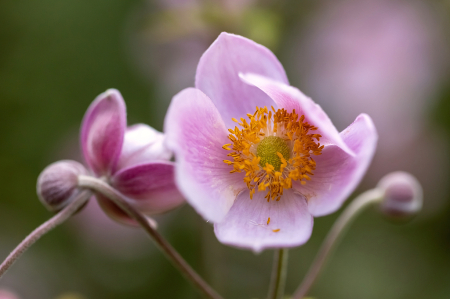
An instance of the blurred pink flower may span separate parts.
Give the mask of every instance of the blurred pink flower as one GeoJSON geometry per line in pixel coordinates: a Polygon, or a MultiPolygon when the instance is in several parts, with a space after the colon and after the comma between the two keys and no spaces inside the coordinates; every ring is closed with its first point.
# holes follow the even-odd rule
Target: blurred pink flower
{"type": "Polygon", "coordinates": [[[424,185],[429,203],[446,199],[444,187],[448,171],[440,166],[445,165],[448,160],[446,147],[436,130],[431,131],[426,129],[426,111],[433,103],[445,62],[443,55],[443,38],[438,28],[439,18],[426,4],[418,1],[352,0],[351,1],[323,2],[313,22],[308,27],[306,38],[298,39],[299,45],[292,48],[291,57],[294,62],[290,69],[301,79],[302,86],[328,111],[338,127],[342,127],[351,120],[351,116],[362,112],[369,113],[373,118],[380,136],[379,146],[371,174],[372,184],[387,172],[399,169],[403,169],[414,173],[424,185]]]}
{"type": "Polygon", "coordinates": [[[2,289],[0,291],[0,299],[19,299],[19,297],[15,294],[9,291],[2,289]]]}
{"type": "MultiPolygon", "coordinates": [[[[127,128],[126,119],[126,107],[121,95],[117,90],[111,89],[97,97],[87,110],[82,123],[81,132],[81,143],[83,156],[87,164],[95,175],[105,180],[112,186],[128,198],[131,204],[145,214],[161,213],[171,209],[183,203],[184,199],[178,191],[174,182],[173,163],[169,161],[171,154],[163,145],[164,135],[146,125],[140,124],[134,125],[127,128]]],[[[113,218],[132,225],[132,220],[112,202],[101,195],[97,194],[97,199],[101,207],[113,218]]]]}
{"type": "Polygon", "coordinates": [[[274,55],[266,48],[246,38],[223,32],[203,55],[197,67],[195,88],[185,89],[174,97],[165,120],[166,143],[176,156],[176,182],[189,203],[206,219],[215,222],[215,234],[222,243],[259,251],[265,248],[289,247],[301,245],[308,240],[312,232],[313,216],[322,216],[336,211],[359,183],[369,164],[375,151],[377,136],[376,131],[369,116],[362,114],[345,130],[339,133],[323,110],[300,91],[289,84],[283,68],[274,55]],[[273,107],[273,113],[266,108],[257,107],[273,107]],[[235,127],[237,121],[242,129],[235,127]],[[229,155],[227,150],[235,151],[229,155]],[[250,121],[245,120],[246,115],[250,121]]]}

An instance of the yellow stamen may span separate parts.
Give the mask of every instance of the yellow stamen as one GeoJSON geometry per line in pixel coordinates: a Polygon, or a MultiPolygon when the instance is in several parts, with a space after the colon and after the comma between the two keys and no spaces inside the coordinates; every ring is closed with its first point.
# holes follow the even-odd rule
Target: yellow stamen
{"type": "MultiPolygon", "coordinates": [[[[267,191],[266,198],[268,202],[272,200],[279,201],[285,189],[292,189],[293,181],[297,181],[303,185],[310,179],[317,165],[311,155],[320,155],[324,146],[319,143],[321,135],[310,132],[319,129],[306,122],[304,115],[300,116],[293,110],[290,114],[284,109],[275,110],[273,106],[270,112],[266,107],[261,108],[257,107],[254,114],[247,114],[249,121],[241,117],[240,122],[236,118],[231,119],[242,128],[229,129],[229,138],[232,143],[223,145],[223,149],[233,151],[227,155],[232,158],[223,162],[233,167],[230,173],[241,172],[245,173],[244,181],[250,191],[251,199],[256,191],[267,191]]],[[[267,225],[271,221],[269,217],[267,225]]]]}
{"type": "Polygon", "coordinates": [[[269,225],[270,221],[270,216],[267,221],[267,225],[269,225]]]}
{"type": "Polygon", "coordinates": [[[222,148],[226,150],[231,150],[230,146],[232,145],[230,144],[225,144],[225,146],[224,144],[222,148]]]}
{"type": "Polygon", "coordinates": [[[279,232],[281,230],[279,229],[274,229],[271,231],[275,232],[279,232]]]}

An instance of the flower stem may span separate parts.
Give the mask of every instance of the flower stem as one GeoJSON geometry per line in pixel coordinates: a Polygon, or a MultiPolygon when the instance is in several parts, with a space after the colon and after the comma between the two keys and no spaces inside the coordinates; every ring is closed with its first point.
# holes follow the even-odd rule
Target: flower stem
{"type": "Polygon", "coordinates": [[[301,284],[297,289],[292,298],[293,299],[302,299],[308,292],[318,275],[331,251],[337,243],[338,238],[344,234],[345,230],[356,216],[368,206],[374,203],[381,201],[383,193],[378,189],[371,189],[361,194],[356,198],[353,201],[344,211],[339,217],[334,224],[323,243],[320,249],[301,284]]]}
{"type": "Polygon", "coordinates": [[[282,248],[275,251],[274,258],[273,268],[270,287],[269,290],[268,299],[282,299],[284,295],[285,284],[287,271],[288,249],[282,248]]]}
{"type": "Polygon", "coordinates": [[[15,261],[19,259],[24,252],[33,244],[45,234],[57,226],[65,221],[82,207],[88,199],[92,196],[92,192],[88,190],[83,190],[73,201],[58,213],[37,228],[26,237],[8,256],[3,262],[0,266],[0,277],[2,277],[9,268],[13,265],[15,261]]]}
{"type": "Polygon", "coordinates": [[[111,200],[132,218],[137,221],[153,240],[157,244],[160,249],[178,270],[200,290],[206,298],[215,299],[222,299],[222,297],[205,282],[164,238],[151,226],[145,216],[130,205],[124,197],[116,190],[101,180],[93,177],[80,175],[78,179],[78,185],[84,188],[88,188],[105,196],[111,200]]]}

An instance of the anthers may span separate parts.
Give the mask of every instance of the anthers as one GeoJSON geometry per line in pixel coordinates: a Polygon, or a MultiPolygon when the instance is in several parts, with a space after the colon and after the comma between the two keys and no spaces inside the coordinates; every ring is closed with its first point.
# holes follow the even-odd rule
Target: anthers
{"type": "Polygon", "coordinates": [[[280,199],[284,189],[292,188],[292,181],[297,181],[304,185],[310,179],[317,165],[311,155],[320,155],[324,146],[319,143],[320,135],[309,132],[319,129],[305,121],[304,115],[300,116],[293,110],[290,114],[284,108],[276,110],[272,107],[271,112],[265,107],[261,108],[257,107],[253,114],[247,114],[249,121],[243,118],[239,121],[233,118],[240,128],[229,129],[229,138],[231,143],[223,145],[223,149],[233,151],[227,155],[232,159],[223,161],[234,168],[229,172],[245,172],[244,181],[250,191],[251,200],[256,191],[268,191],[265,197],[267,201],[280,199]]]}

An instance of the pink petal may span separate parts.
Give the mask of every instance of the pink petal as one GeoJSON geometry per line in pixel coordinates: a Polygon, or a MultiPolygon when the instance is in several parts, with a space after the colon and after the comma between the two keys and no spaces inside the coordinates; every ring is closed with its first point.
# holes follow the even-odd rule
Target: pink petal
{"type": "Polygon", "coordinates": [[[81,142],[84,158],[89,167],[98,175],[108,175],[115,171],[116,166],[122,147],[126,123],[126,109],[125,104],[120,92],[114,89],[110,89],[97,97],[89,107],[82,121],[81,134],[81,142]]]}
{"type": "Polygon", "coordinates": [[[336,146],[326,146],[320,156],[314,156],[317,166],[312,179],[302,186],[296,186],[296,189],[304,195],[308,200],[308,205],[310,213],[315,216],[321,216],[329,214],[339,209],[343,203],[351,194],[360,182],[368,167],[375,152],[378,137],[371,118],[365,114],[360,114],[352,124],[340,133],[341,137],[348,146],[356,155],[352,156],[347,155],[342,149],[336,146]]]}
{"type": "Polygon", "coordinates": [[[174,163],[168,162],[154,162],[152,163],[142,164],[123,169],[114,174],[111,180],[111,185],[124,195],[131,199],[135,207],[142,212],[149,215],[166,212],[178,206],[184,202],[184,199],[178,190],[175,184],[174,169],[174,163]]]}
{"type": "Polygon", "coordinates": [[[221,221],[231,206],[238,193],[246,187],[243,181],[243,174],[230,174],[232,167],[224,163],[223,160],[229,160],[228,152],[221,147],[229,142],[228,133],[217,109],[206,95],[198,89],[189,88],[182,91],[174,97],[168,111],[165,121],[166,145],[174,152],[176,159],[175,177],[177,185],[188,201],[205,219],[216,222],[221,221]]]}
{"type": "Polygon", "coordinates": [[[123,145],[118,164],[117,169],[121,169],[130,167],[134,165],[146,163],[157,160],[169,160],[173,154],[169,150],[165,148],[164,143],[165,136],[160,132],[145,124],[137,124],[127,128],[125,134],[123,145]]]}
{"type": "Polygon", "coordinates": [[[304,244],[311,236],[313,224],[313,218],[308,211],[307,203],[304,197],[291,189],[285,191],[280,200],[267,202],[265,198],[266,192],[258,192],[250,199],[248,190],[239,194],[235,202],[226,217],[222,222],[215,224],[215,233],[220,242],[233,246],[253,249],[253,251],[258,252],[266,248],[278,248],[298,246],[304,244]],[[269,216],[271,221],[267,225],[269,216]]]}
{"type": "Polygon", "coordinates": [[[333,144],[338,146],[350,155],[355,155],[342,139],[337,130],[327,115],[318,104],[314,103],[310,98],[305,95],[298,89],[280,82],[275,81],[269,78],[253,74],[240,74],[241,79],[245,82],[259,88],[272,98],[279,108],[284,108],[290,113],[294,108],[297,114],[305,116],[305,120],[319,129],[313,132],[323,135],[319,142],[322,144],[333,144]]]}
{"type": "Polygon", "coordinates": [[[234,118],[246,117],[246,113],[254,113],[257,105],[260,107],[273,105],[273,101],[266,95],[256,88],[243,83],[237,75],[241,72],[251,72],[263,75],[275,80],[288,84],[288,80],[282,66],[273,53],[266,48],[250,40],[240,36],[222,32],[201,58],[197,68],[195,85],[211,99],[219,111],[224,121],[227,128],[234,128],[235,124],[231,119],[234,118]]]}

